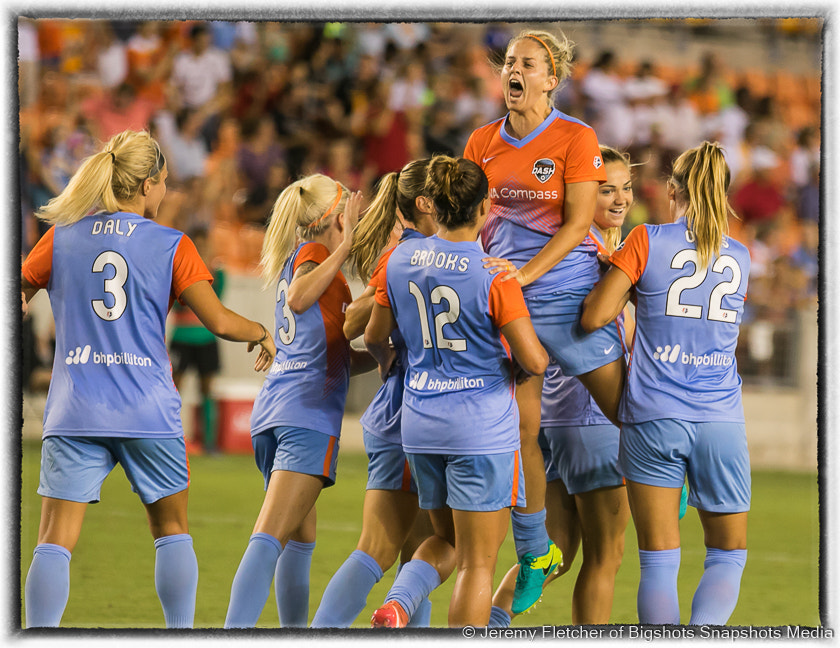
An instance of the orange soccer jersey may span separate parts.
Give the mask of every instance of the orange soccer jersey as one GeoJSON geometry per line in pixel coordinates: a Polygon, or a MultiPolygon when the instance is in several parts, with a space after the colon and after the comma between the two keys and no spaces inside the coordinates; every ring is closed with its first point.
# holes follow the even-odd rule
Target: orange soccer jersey
{"type": "Polygon", "coordinates": [[[563,208],[566,184],[585,181],[607,181],[595,131],[589,126],[554,109],[542,125],[520,141],[505,133],[503,118],[476,130],[469,139],[463,156],[481,165],[488,178],[492,203],[491,218],[504,218],[531,229],[549,234],[555,233],[563,221],[563,208]]]}
{"type": "MultiPolygon", "coordinates": [[[[563,224],[566,184],[589,181],[606,182],[606,175],[596,135],[592,128],[580,121],[553,109],[543,123],[523,139],[516,139],[505,131],[506,118],[499,119],[472,132],[463,156],[477,163],[487,175],[492,206],[489,217],[481,235],[484,249],[493,256],[507,258],[520,268],[538,253],[563,224]]],[[[570,254],[558,265],[526,288],[526,295],[563,288],[591,287],[594,242],[591,249],[570,254]],[[580,271],[585,264],[589,266],[587,271],[580,271]]]]}

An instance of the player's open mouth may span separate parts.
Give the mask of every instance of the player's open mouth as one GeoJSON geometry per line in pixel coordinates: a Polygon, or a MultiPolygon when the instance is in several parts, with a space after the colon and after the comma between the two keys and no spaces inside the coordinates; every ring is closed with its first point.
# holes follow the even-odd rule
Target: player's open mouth
{"type": "Polygon", "coordinates": [[[515,98],[521,97],[523,95],[524,89],[520,81],[512,78],[509,82],[509,93],[510,97],[515,98]]]}

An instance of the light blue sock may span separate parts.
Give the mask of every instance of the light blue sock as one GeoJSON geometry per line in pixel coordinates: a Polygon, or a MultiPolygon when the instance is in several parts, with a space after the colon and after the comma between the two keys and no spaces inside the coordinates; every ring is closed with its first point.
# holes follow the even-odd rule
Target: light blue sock
{"type": "Polygon", "coordinates": [[[416,610],[405,627],[418,628],[426,628],[430,627],[432,607],[430,599],[426,596],[419,603],[416,610]]]}
{"type": "Polygon", "coordinates": [[[224,627],[229,628],[255,627],[267,600],[278,559],[284,550],[279,540],[268,534],[255,532],[250,538],[248,546],[239,565],[231,587],[231,596],[224,627]]]}
{"type": "Polygon", "coordinates": [[[509,627],[512,619],[510,615],[503,609],[496,606],[491,606],[490,621],[489,619],[488,627],[493,628],[504,628],[509,627]]]}
{"type": "Polygon", "coordinates": [[[193,628],[198,578],[198,566],[191,536],[187,533],[160,537],[153,542],[156,550],[155,565],[155,586],[164,614],[166,628],[193,628]]]}
{"type": "Polygon", "coordinates": [[[36,546],[33,553],[33,560],[29,568],[25,585],[26,627],[58,627],[69,597],[69,568],[71,553],[64,547],[53,544],[43,543],[36,546]]]}
{"type": "MultiPolygon", "coordinates": [[[[419,628],[426,628],[430,627],[432,606],[428,594],[419,603],[413,615],[411,615],[406,627],[419,628]]],[[[395,581],[403,567],[405,563],[400,563],[397,568],[397,573],[395,576],[395,581]]]]}
{"type": "Polygon", "coordinates": [[[512,530],[518,560],[528,553],[536,557],[546,554],[549,547],[549,538],[545,524],[546,513],[544,509],[535,513],[521,513],[512,509],[511,516],[512,530]]]}
{"type": "Polygon", "coordinates": [[[409,620],[413,617],[424,598],[428,598],[429,594],[441,583],[437,570],[430,564],[421,560],[413,559],[403,565],[385,600],[388,601],[392,600],[397,601],[408,614],[409,620]]]}
{"type": "Polygon", "coordinates": [[[725,550],[714,548],[707,548],[704,571],[692,602],[692,612],[689,625],[726,625],[736,606],[740,589],[740,584],[747,557],[747,550],[725,550]]]}
{"type": "Polygon", "coordinates": [[[319,606],[315,614],[311,627],[316,628],[349,628],[367,604],[367,597],[373,587],[381,580],[383,573],[381,568],[371,556],[361,550],[354,550],[340,567],[328,583],[319,606]]]}
{"type": "Polygon", "coordinates": [[[640,564],[640,581],[637,599],[637,606],[640,624],[679,624],[680,618],[677,579],[681,557],[681,551],[679,547],[671,550],[651,551],[639,550],[640,564]]]}
{"type": "Polygon", "coordinates": [[[309,602],[310,567],[315,543],[303,543],[289,540],[286,544],[276,566],[274,583],[277,608],[281,627],[306,627],[308,622],[309,602]]]}

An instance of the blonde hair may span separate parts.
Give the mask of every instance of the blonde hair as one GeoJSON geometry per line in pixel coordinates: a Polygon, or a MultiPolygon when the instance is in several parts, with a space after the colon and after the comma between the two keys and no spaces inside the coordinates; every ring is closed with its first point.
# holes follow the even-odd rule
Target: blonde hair
{"type": "Polygon", "coordinates": [[[381,178],[376,195],[357,226],[351,251],[356,261],[356,269],[363,281],[367,282],[396,224],[398,209],[406,221],[415,223],[416,213],[416,198],[423,194],[430,159],[410,161],[398,172],[390,172],[381,178]]]}
{"type": "Polygon", "coordinates": [[[297,240],[310,240],[328,229],[333,222],[336,215],[343,212],[350,191],[340,183],[322,174],[315,174],[303,178],[289,185],[280,193],[273,206],[262,248],[260,263],[260,270],[266,286],[270,285],[278,278],[285,263],[294,250],[297,240]]]}
{"type": "MultiPolygon", "coordinates": [[[[619,162],[623,163],[629,172],[631,170],[630,157],[628,153],[620,151],[610,146],[600,145],[600,150],[602,161],[605,166],[610,163],[619,162]]],[[[616,250],[621,241],[622,228],[619,226],[607,228],[603,235],[605,248],[610,255],[616,250]]]]}
{"type": "Polygon", "coordinates": [[[705,268],[713,258],[719,254],[723,238],[728,232],[728,215],[733,212],[727,198],[727,192],[730,181],[730,172],[720,145],[716,142],[705,141],[700,145],[681,154],[674,163],[671,177],[668,181],[674,189],[676,203],[687,206],[684,216],[688,229],[694,234],[700,267],[705,268]]]}
{"type": "Polygon", "coordinates": [[[103,150],[86,158],[71,178],[64,190],[36,212],[38,218],[55,225],[71,225],[92,212],[104,209],[109,212],[121,211],[119,203],[131,201],[147,178],[155,184],[159,182],[165,159],[157,143],[148,132],[127,130],[112,137],[103,150]]]}
{"type": "MultiPolygon", "coordinates": [[[[505,50],[505,55],[515,43],[528,38],[539,45],[545,54],[545,61],[549,71],[558,78],[558,84],[547,94],[549,101],[565,80],[571,76],[574,51],[574,43],[568,39],[561,30],[558,35],[542,30],[527,30],[522,31],[509,41],[505,50]]],[[[500,71],[504,60],[493,67],[500,71]]]]}

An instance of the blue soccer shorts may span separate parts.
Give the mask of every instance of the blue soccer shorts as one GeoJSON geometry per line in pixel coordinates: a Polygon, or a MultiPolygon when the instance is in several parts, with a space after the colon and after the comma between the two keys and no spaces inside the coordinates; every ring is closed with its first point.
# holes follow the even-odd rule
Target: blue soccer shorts
{"type": "Polygon", "coordinates": [[[409,467],[408,461],[401,445],[390,442],[374,435],[364,429],[363,436],[365,449],[368,457],[368,477],[366,490],[380,490],[403,491],[417,494],[417,488],[409,467]]]}
{"type": "Polygon", "coordinates": [[[451,455],[407,453],[410,466],[417,483],[419,504],[420,509],[434,510],[448,507],[455,510],[468,511],[496,511],[513,506],[525,507],[525,496],[524,477],[519,450],[497,454],[487,455],[451,455]]]}
{"type": "Polygon", "coordinates": [[[187,489],[189,485],[189,468],[184,438],[140,438],[73,436],[47,436],[42,442],[39,494],[46,497],[93,504],[100,500],[101,485],[118,462],[122,467],[134,491],[145,505],[187,489]]]}
{"type": "Polygon", "coordinates": [[[619,429],[615,426],[608,424],[599,425],[546,427],[541,430],[541,443],[544,447],[544,457],[547,481],[561,480],[570,495],[588,492],[599,488],[619,486],[624,483],[624,478],[618,469],[619,429]]]}
{"type": "Polygon", "coordinates": [[[282,470],[324,477],[324,488],[334,485],[336,477],[336,467],[339,444],[338,437],[305,428],[286,426],[272,427],[252,436],[252,445],[254,449],[256,464],[264,476],[266,490],[273,471],[282,470]]]}
{"type": "Polygon", "coordinates": [[[579,324],[583,301],[589,291],[562,292],[546,295],[540,295],[527,298],[526,303],[538,338],[547,351],[557,362],[566,376],[580,376],[623,357],[624,351],[621,336],[621,327],[615,321],[590,333],[586,333],[579,324]]]}
{"type": "Polygon", "coordinates": [[[716,422],[696,423],[673,419],[663,419],[640,423],[622,425],[619,454],[619,468],[628,480],[649,485],[673,488],[681,488],[687,475],[689,486],[688,504],[700,510],[717,513],[736,513],[749,511],[751,491],[750,462],[744,423],[716,422]]]}

